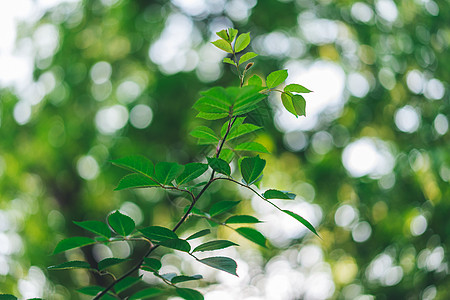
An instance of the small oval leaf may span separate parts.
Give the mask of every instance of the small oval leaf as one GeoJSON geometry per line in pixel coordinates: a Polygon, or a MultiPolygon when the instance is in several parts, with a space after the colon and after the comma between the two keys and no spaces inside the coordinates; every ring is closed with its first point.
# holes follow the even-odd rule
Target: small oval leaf
{"type": "Polygon", "coordinates": [[[242,236],[255,243],[265,248],[266,248],[266,238],[257,230],[253,228],[245,227],[241,227],[236,229],[236,233],[237,232],[242,236]]]}
{"type": "Polygon", "coordinates": [[[232,216],[225,221],[225,224],[232,224],[249,223],[259,223],[262,221],[259,221],[256,217],[248,215],[234,215],[236,216],[232,216]]]}
{"type": "Polygon", "coordinates": [[[117,209],[116,211],[108,216],[108,222],[112,229],[118,234],[122,236],[126,236],[132,233],[135,228],[135,224],[132,218],[119,212],[117,209]]]}
{"type": "Polygon", "coordinates": [[[199,262],[200,262],[214,268],[224,271],[233,275],[238,276],[236,272],[237,268],[237,264],[236,263],[233,259],[226,257],[207,257],[209,258],[200,259],[199,262]]]}
{"type": "Polygon", "coordinates": [[[214,240],[202,244],[196,247],[193,251],[193,252],[206,251],[210,251],[222,249],[227,248],[233,246],[239,246],[239,245],[230,241],[226,240],[214,240]]]}
{"type": "Polygon", "coordinates": [[[143,228],[139,230],[143,235],[153,241],[160,241],[168,239],[175,239],[179,237],[171,230],[167,228],[159,226],[148,226],[150,227],[143,228]]]}
{"type": "Polygon", "coordinates": [[[81,247],[95,243],[95,240],[85,237],[72,237],[70,238],[64,239],[59,242],[55,248],[53,254],[55,254],[71,249],[81,247]]]}
{"type": "Polygon", "coordinates": [[[98,270],[101,271],[109,267],[123,262],[128,260],[129,259],[113,258],[106,258],[98,262],[98,270]]]}

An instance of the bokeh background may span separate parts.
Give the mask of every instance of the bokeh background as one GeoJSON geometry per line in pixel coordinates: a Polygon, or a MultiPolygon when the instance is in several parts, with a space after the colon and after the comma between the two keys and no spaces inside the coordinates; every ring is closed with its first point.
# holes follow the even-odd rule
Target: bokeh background
{"type": "MultiPolygon", "coordinates": [[[[263,250],[223,229],[217,235],[237,241],[241,247],[220,252],[237,259],[239,278],[199,266],[175,254],[164,255],[165,270],[202,273],[211,285],[197,285],[208,300],[235,299],[449,299],[450,187],[449,81],[450,77],[450,2],[446,0],[377,0],[371,1],[291,0],[183,0],[161,1],[91,0],[17,0],[0,2],[0,292],[14,294],[20,298],[83,299],[75,290],[91,283],[104,282],[82,270],[48,272],[45,267],[71,259],[86,259],[92,263],[108,256],[131,257],[138,250],[125,242],[70,251],[65,255],[51,256],[55,244],[64,237],[86,234],[71,220],[105,220],[105,216],[116,208],[133,217],[139,226],[174,225],[187,201],[177,195],[154,190],[112,192],[124,171],[111,166],[109,160],[132,154],[142,154],[156,161],[198,162],[209,149],[197,146],[187,132],[200,123],[191,107],[203,88],[239,84],[230,66],[221,64],[224,54],[210,44],[216,31],[229,27],[252,33],[251,49],[260,54],[251,72],[262,75],[281,68],[289,69],[288,83],[299,82],[315,92],[307,95],[307,117],[297,119],[282,109],[278,96],[270,97],[258,121],[267,129],[256,138],[274,153],[263,157],[268,160],[262,187],[294,191],[297,199],[278,203],[300,214],[315,224],[323,240],[314,237],[305,228],[231,185],[218,183],[200,202],[201,208],[221,199],[243,200],[240,212],[253,212],[265,222],[258,227],[273,245],[263,250]]],[[[192,221],[189,231],[205,228],[205,223],[192,221]]],[[[145,275],[146,282],[155,283],[155,279],[145,275]]]]}

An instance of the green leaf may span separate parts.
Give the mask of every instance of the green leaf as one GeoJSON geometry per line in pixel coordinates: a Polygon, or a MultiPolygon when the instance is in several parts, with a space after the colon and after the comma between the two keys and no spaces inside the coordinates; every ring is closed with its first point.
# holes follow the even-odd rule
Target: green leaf
{"type": "Polygon", "coordinates": [[[129,174],[123,177],[120,181],[118,185],[114,190],[116,191],[125,189],[134,188],[145,188],[156,187],[160,186],[156,181],[149,178],[150,177],[142,176],[144,175],[133,173],[135,174],[129,174]]]}
{"type": "Polygon", "coordinates": [[[227,257],[207,257],[209,258],[200,259],[199,262],[200,262],[214,268],[224,271],[233,275],[238,276],[236,272],[237,266],[236,262],[232,259],[227,257]]]}
{"type": "Polygon", "coordinates": [[[90,264],[84,261],[69,261],[57,265],[51,266],[46,269],[51,270],[57,270],[74,269],[78,268],[89,269],[91,268],[90,264]]]}
{"type": "Polygon", "coordinates": [[[72,237],[70,238],[64,239],[59,242],[55,248],[53,254],[55,254],[71,249],[81,247],[95,243],[95,240],[85,237],[72,237]]]}
{"type": "Polygon", "coordinates": [[[241,202],[239,201],[220,201],[222,202],[218,202],[212,205],[211,210],[210,208],[209,213],[211,216],[215,216],[230,210],[238,204],[241,202]]]}
{"type": "Polygon", "coordinates": [[[210,251],[222,249],[227,248],[231,246],[239,246],[239,245],[230,241],[226,240],[214,240],[202,244],[196,247],[193,251],[193,252],[206,251],[210,251]]]}
{"type": "Polygon", "coordinates": [[[246,124],[242,124],[242,125],[231,130],[228,137],[228,140],[232,140],[236,138],[238,138],[242,136],[256,131],[262,128],[253,124],[247,123],[246,124]]]}
{"type": "Polygon", "coordinates": [[[232,216],[225,221],[225,224],[231,224],[248,223],[259,223],[262,221],[259,221],[256,217],[248,215],[234,215],[236,216],[232,216]]]}
{"type": "Polygon", "coordinates": [[[265,191],[263,195],[265,199],[286,199],[291,200],[295,199],[295,194],[289,192],[276,190],[274,189],[270,189],[266,191],[265,191]]]}
{"type": "Polygon", "coordinates": [[[135,228],[135,224],[132,218],[119,212],[117,209],[116,212],[113,213],[108,216],[108,222],[112,229],[118,234],[122,236],[126,236],[132,233],[135,228]]]}
{"type": "Polygon", "coordinates": [[[231,169],[228,163],[222,159],[213,157],[214,158],[211,158],[207,157],[208,163],[214,171],[229,176],[231,175],[231,169]]]}
{"type": "MultiPolygon", "coordinates": [[[[234,130],[241,125],[244,121],[246,117],[237,117],[230,129],[227,139],[228,140],[231,133],[234,130]]],[[[230,120],[228,120],[222,125],[220,133],[222,138],[224,137],[228,128],[230,120]]]]}
{"type": "Polygon", "coordinates": [[[190,132],[190,135],[199,139],[204,143],[208,143],[206,144],[212,143],[216,143],[220,140],[219,139],[216,135],[213,130],[208,127],[204,126],[199,126],[194,129],[194,130],[190,132]]]}
{"type": "Polygon", "coordinates": [[[150,267],[152,270],[157,271],[162,267],[160,260],[153,258],[145,257],[144,260],[144,266],[150,267]]]}
{"type": "Polygon", "coordinates": [[[156,288],[146,288],[146,289],[139,291],[128,298],[130,300],[140,300],[153,298],[162,294],[163,292],[163,290],[156,288]]]}
{"type": "Polygon", "coordinates": [[[241,88],[237,88],[233,87],[227,89],[231,95],[233,95],[235,100],[233,110],[233,116],[241,115],[249,112],[256,109],[258,103],[268,96],[259,92],[264,89],[253,85],[249,85],[241,88]]]}
{"type": "Polygon", "coordinates": [[[228,53],[233,53],[232,47],[231,47],[230,43],[222,39],[221,39],[211,42],[213,45],[222,50],[228,53]]]}
{"type": "Polygon", "coordinates": [[[139,230],[143,235],[153,241],[160,241],[168,239],[177,239],[178,237],[173,231],[167,228],[159,226],[150,226],[139,230]]]}
{"type": "Polygon", "coordinates": [[[297,114],[300,116],[306,116],[306,102],[302,95],[293,95],[292,99],[293,105],[297,114]]]}
{"type": "Polygon", "coordinates": [[[111,237],[111,232],[107,225],[105,223],[98,221],[93,220],[91,221],[80,221],[82,222],[72,221],[78,226],[94,233],[102,236],[108,239],[111,237]]]}
{"type": "Polygon", "coordinates": [[[201,275],[185,276],[187,275],[178,275],[180,276],[176,276],[170,281],[174,284],[175,284],[183,282],[195,280],[199,280],[203,278],[203,276],[201,275]]]}
{"type": "Polygon", "coordinates": [[[308,89],[301,85],[297,84],[288,84],[284,89],[285,92],[305,93],[309,93],[312,92],[312,91],[308,89]]]}
{"type": "Polygon", "coordinates": [[[218,35],[218,36],[226,41],[231,42],[229,39],[230,39],[230,38],[226,30],[224,29],[218,32],[215,33],[218,35]]]}
{"type": "Polygon", "coordinates": [[[128,259],[114,258],[106,258],[98,262],[98,270],[101,271],[111,266],[121,263],[125,261],[128,261],[128,259]]]}
{"type": "Polygon", "coordinates": [[[242,236],[255,243],[265,248],[266,248],[266,238],[257,230],[253,228],[245,227],[241,227],[236,229],[236,233],[237,232],[242,236]]]}
{"type": "Polygon", "coordinates": [[[14,296],[10,294],[0,294],[0,300],[17,300],[17,297],[14,296]]]}
{"type": "Polygon", "coordinates": [[[259,178],[262,173],[266,163],[266,161],[262,159],[258,156],[254,157],[247,157],[243,159],[242,160],[240,164],[241,173],[245,182],[249,185],[250,185],[256,182],[259,178]]]}
{"type": "Polygon", "coordinates": [[[288,71],[286,70],[279,70],[271,73],[267,76],[266,83],[268,88],[273,88],[279,85],[285,81],[287,79],[288,75],[288,71]]]}
{"type": "Polygon", "coordinates": [[[231,99],[225,88],[221,87],[214,87],[206,91],[201,92],[202,97],[196,101],[193,107],[200,112],[206,113],[219,114],[224,114],[228,115],[230,108],[233,103],[234,99],[231,99]]]}
{"type": "Polygon", "coordinates": [[[203,295],[199,292],[195,290],[186,288],[176,288],[176,291],[179,296],[186,300],[204,300],[204,299],[203,295]]]}
{"type": "MultiPolygon", "coordinates": [[[[79,292],[86,295],[95,296],[99,293],[104,290],[104,288],[100,286],[87,286],[89,287],[84,287],[77,290],[79,292]]],[[[100,298],[100,299],[105,300],[116,300],[116,298],[109,293],[108,293],[100,298]]]]}
{"type": "Polygon", "coordinates": [[[222,159],[228,163],[228,164],[231,163],[232,160],[234,156],[234,152],[230,149],[222,149],[219,155],[219,158],[222,159]]]}
{"type": "Polygon", "coordinates": [[[236,151],[250,151],[264,153],[270,153],[262,144],[255,142],[246,142],[238,145],[233,149],[236,151]]]}
{"type": "Polygon", "coordinates": [[[182,166],[174,162],[159,162],[155,167],[155,175],[158,180],[161,184],[167,185],[171,183],[175,178],[183,172],[184,168],[184,166],[182,166]]]}
{"type": "Polygon", "coordinates": [[[141,280],[142,276],[142,275],[138,277],[127,277],[115,284],[114,288],[116,292],[116,293],[120,293],[125,290],[136,284],[141,280]]]}
{"type": "Polygon", "coordinates": [[[294,218],[305,226],[312,232],[320,238],[320,237],[311,223],[310,223],[305,219],[299,215],[291,211],[287,210],[281,210],[285,213],[289,215],[294,218]]]}
{"type": "Polygon", "coordinates": [[[211,233],[211,230],[209,229],[206,229],[202,230],[189,236],[186,240],[190,240],[194,239],[207,235],[211,233]]]}
{"type": "Polygon", "coordinates": [[[185,240],[184,240],[176,238],[172,239],[168,239],[157,242],[160,245],[169,248],[185,252],[189,252],[191,249],[190,244],[185,240]]]}
{"type": "Polygon", "coordinates": [[[223,59],[223,62],[226,63],[236,66],[236,63],[231,59],[227,57],[223,59]]]}
{"type": "Polygon", "coordinates": [[[113,159],[112,163],[117,166],[124,168],[131,171],[136,172],[148,177],[153,178],[154,176],[154,166],[152,162],[146,158],[142,156],[129,156],[114,160],[113,159]]]}
{"type": "Polygon", "coordinates": [[[237,53],[244,50],[249,44],[250,42],[250,33],[242,33],[244,34],[240,34],[237,39],[234,46],[235,52],[237,53]]]}
{"type": "Polygon", "coordinates": [[[281,96],[283,106],[287,109],[286,110],[293,114],[293,115],[297,117],[297,114],[293,104],[292,96],[286,93],[282,93],[281,96]]]}
{"type": "Polygon", "coordinates": [[[207,120],[216,120],[224,118],[228,116],[228,113],[211,113],[201,112],[196,115],[197,118],[201,118],[207,120]]]}
{"type": "Polygon", "coordinates": [[[177,177],[176,181],[178,185],[189,182],[197,178],[206,172],[208,168],[208,164],[196,163],[189,163],[184,166],[185,167],[183,172],[177,177]]]}
{"type": "Polygon", "coordinates": [[[161,277],[169,281],[170,281],[175,277],[178,275],[175,273],[167,273],[165,274],[160,274],[161,277]]]}
{"type": "Polygon", "coordinates": [[[257,54],[253,52],[248,52],[244,54],[240,57],[239,62],[239,64],[241,64],[257,56],[259,54],[257,54]]]}
{"type": "Polygon", "coordinates": [[[257,75],[254,75],[250,77],[247,84],[250,85],[256,86],[258,87],[262,87],[263,85],[262,79],[257,75]]]}
{"type": "Polygon", "coordinates": [[[230,38],[230,42],[233,42],[235,37],[237,36],[238,32],[238,30],[231,28],[229,28],[228,31],[230,38]]]}

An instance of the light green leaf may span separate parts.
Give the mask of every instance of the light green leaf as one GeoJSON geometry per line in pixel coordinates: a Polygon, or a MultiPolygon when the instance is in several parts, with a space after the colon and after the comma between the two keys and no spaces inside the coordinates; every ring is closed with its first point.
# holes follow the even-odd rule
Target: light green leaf
{"type": "Polygon", "coordinates": [[[132,233],[135,228],[135,224],[132,218],[119,212],[117,209],[116,212],[113,213],[108,216],[108,223],[114,231],[118,234],[122,236],[126,236],[132,233]]]}
{"type": "Polygon", "coordinates": [[[228,164],[231,163],[232,160],[234,156],[234,152],[230,149],[222,149],[219,155],[219,158],[222,159],[228,163],[228,164]]]}
{"type": "Polygon", "coordinates": [[[287,210],[281,210],[285,213],[289,215],[294,218],[305,226],[312,232],[320,238],[320,237],[311,223],[310,223],[305,219],[299,215],[291,211],[287,210]]]}
{"type": "Polygon", "coordinates": [[[93,220],[91,221],[80,221],[82,222],[73,221],[76,225],[89,231],[102,236],[108,239],[111,237],[111,232],[107,225],[105,223],[98,221],[93,220]]]}
{"type": "Polygon", "coordinates": [[[236,272],[237,266],[236,262],[232,259],[227,257],[210,257],[198,260],[202,263],[214,268],[224,271],[233,275],[238,276],[236,272]]]}
{"type": "Polygon", "coordinates": [[[95,243],[95,240],[85,237],[69,237],[71,238],[64,239],[59,242],[55,248],[53,254],[55,254],[71,249],[81,247],[95,243]]]}
{"type": "Polygon", "coordinates": [[[247,84],[250,85],[256,86],[258,87],[262,87],[263,85],[262,79],[257,75],[254,75],[250,77],[247,84]]]}
{"type": "Polygon", "coordinates": [[[114,160],[113,159],[112,163],[117,166],[127,169],[131,171],[139,173],[148,177],[153,178],[154,176],[154,166],[152,162],[146,158],[142,156],[129,156],[114,160]]]}
{"type": "Polygon", "coordinates": [[[279,70],[271,73],[267,76],[266,83],[268,88],[274,88],[282,83],[287,79],[288,75],[288,71],[286,70],[279,70]]]}
{"type": "Polygon", "coordinates": [[[241,126],[233,128],[228,137],[228,140],[232,140],[236,138],[238,138],[246,134],[248,134],[258,130],[262,128],[253,124],[247,123],[246,124],[242,124],[241,126]]]}
{"type": "Polygon", "coordinates": [[[115,284],[114,288],[116,292],[116,293],[120,293],[125,290],[136,284],[141,280],[142,276],[142,275],[138,277],[127,277],[115,284]]]}
{"type": "Polygon", "coordinates": [[[226,63],[236,66],[236,63],[231,59],[227,57],[223,59],[223,62],[226,63]]]}
{"type": "Polygon", "coordinates": [[[57,270],[74,269],[78,268],[89,269],[91,268],[90,264],[84,261],[70,261],[60,264],[48,267],[47,269],[50,270],[57,270]]]}
{"type": "Polygon", "coordinates": [[[306,116],[306,102],[302,95],[293,95],[292,99],[293,105],[297,114],[300,116],[306,116]]]}
{"type": "Polygon", "coordinates": [[[238,145],[233,149],[236,151],[250,151],[264,153],[270,153],[264,146],[259,143],[255,142],[246,142],[238,145]]]}
{"type": "Polygon", "coordinates": [[[266,163],[266,161],[262,159],[258,156],[254,157],[247,157],[243,159],[242,160],[240,164],[241,173],[245,182],[249,185],[250,185],[257,181],[262,173],[266,163]]]}
{"type": "Polygon", "coordinates": [[[175,284],[188,281],[199,280],[203,278],[203,276],[201,275],[185,276],[187,275],[178,275],[180,276],[176,276],[170,281],[174,284],[175,284]]]}
{"type": "Polygon", "coordinates": [[[200,112],[206,113],[221,114],[225,113],[227,116],[233,103],[234,99],[230,98],[230,96],[227,92],[225,88],[221,87],[214,87],[210,89],[202,92],[201,93],[202,97],[196,101],[193,107],[200,112]]]}
{"type": "Polygon", "coordinates": [[[230,38],[226,30],[224,29],[218,32],[215,33],[218,35],[218,36],[226,41],[231,42],[229,39],[230,39],[230,38]]]}
{"type": "Polygon", "coordinates": [[[211,216],[215,216],[230,210],[238,204],[241,202],[239,201],[220,201],[222,202],[218,202],[212,205],[211,210],[210,208],[209,213],[211,216]]]}
{"type": "MultiPolygon", "coordinates": [[[[228,135],[227,140],[229,140],[229,137],[231,133],[235,128],[240,126],[244,121],[246,117],[237,117],[233,124],[228,135]]],[[[221,137],[223,138],[225,135],[229,125],[230,120],[228,120],[222,125],[221,130],[221,137]]]]}
{"type": "Polygon", "coordinates": [[[216,120],[224,118],[228,116],[228,113],[213,113],[199,112],[196,116],[197,118],[201,118],[207,120],[216,120]]]}
{"type": "Polygon", "coordinates": [[[266,238],[257,230],[253,228],[245,227],[241,227],[236,229],[236,233],[237,232],[242,236],[255,243],[265,248],[266,248],[266,238]]]}
{"type": "Polygon", "coordinates": [[[239,35],[235,43],[234,48],[236,53],[243,51],[249,44],[250,42],[250,33],[244,33],[239,35]]]}
{"type": "Polygon", "coordinates": [[[121,263],[125,261],[128,261],[128,259],[114,258],[106,258],[98,262],[98,270],[101,271],[111,266],[121,263]]]}
{"type": "Polygon", "coordinates": [[[186,241],[181,239],[175,238],[177,239],[168,239],[157,242],[160,245],[169,248],[185,252],[189,252],[191,249],[190,244],[186,241]]]}
{"type": "Polygon", "coordinates": [[[206,229],[202,230],[189,236],[186,240],[190,240],[194,239],[207,235],[211,233],[211,230],[209,229],[206,229]]]}
{"type": "Polygon", "coordinates": [[[207,142],[216,143],[220,140],[219,139],[216,135],[213,130],[208,127],[204,126],[201,126],[197,127],[193,130],[190,133],[191,136],[198,138],[207,142]]]}
{"type": "Polygon", "coordinates": [[[301,85],[297,84],[288,84],[284,89],[285,92],[305,93],[309,93],[312,92],[312,91],[308,89],[301,85]]]}
{"type": "Polygon", "coordinates": [[[143,290],[141,290],[139,291],[128,298],[130,300],[140,300],[153,298],[162,294],[163,292],[163,290],[156,288],[147,288],[143,290]]]}
{"type": "Polygon", "coordinates": [[[208,164],[196,163],[189,163],[184,166],[185,167],[183,172],[177,177],[176,181],[178,185],[189,182],[197,178],[206,172],[208,168],[208,164]]]}
{"type": "Polygon", "coordinates": [[[174,162],[159,162],[155,167],[155,175],[158,180],[161,184],[167,185],[171,183],[175,178],[183,172],[184,168],[184,166],[182,166],[174,162]]]}
{"type": "Polygon", "coordinates": [[[146,176],[140,175],[142,174],[132,173],[134,174],[129,174],[123,177],[120,181],[118,185],[114,190],[118,191],[119,190],[127,189],[132,188],[144,188],[157,187],[161,186],[155,181],[157,180],[153,180],[146,176]]]}
{"type": "Polygon", "coordinates": [[[234,99],[236,99],[234,103],[233,112],[233,116],[241,115],[249,112],[257,108],[257,104],[268,96],[259,92],[264,89],[253,85],[249,85],[241,88],[237,88],[233,87],[227,89],[231,95],[234,95],[234,99]]]}
{"type": "Polygon", "coordinates": [[[248,52],[244,54],[240,57],[239,62],[239,64],[241,64],[257,56],[259,54],[257,54],[253,52],[248,52]]]}
{"type": "Polygon", "coordinates": [[[144,266],[148,267],[155,271],[158,271],[162,266],[160,260],[153,258],[145,257],[144,260],[144,266]]]}
{"type": "Polygon", "coordinates": [[[232,216],[225,221],[225,224],[231,224],[248,223],[259,223],[262,221],[259,221],[256,217],[248,215],[234,215],[236,216],[232,216]]]}
{"type": "Polygon", "coordinates": [[[289,192],[276,190],[274,189],[270,189],[266,191],[265,191],[263,195],[265,199],[286,199],[291,200],[295,199],[295,194],[289,192]]]}
{"type": "MultiPolygon", "coordinates": [[[[89,287],[84,287],[77,290],[79,292],[86,295],[95,296],[99,293],[104,290],[104,288],[100,286],[87,286],[89,287]]],[[[100,298],[103,300],[116,300],[116,299],[111,293],[108,293],[100,298]]]]}
{"type": "Polygon", "coordinates": [[[196,247],[193,251],[193,252],[206,251],[210,251],[222,249],[227,248],[233,246],[239,246],[239,245],[230,241],[226,240],[214,240],[202,244],[196,247]]]}
{"type": "Polygon", "coordinates": [[[233,53],[232,47],[231,47],[230,43],[222,39],[221,39],[211,42],[213,45],[222,50],[228,53],[233,53]]]}
{"type": "Polygon", "coordinates": [[[293,114],[293,115],[297,117],[297,114],[294,107],[291,95],[290,95],[286,93],[282,93],[281,96],[283,106],[287,109],[286,110],[293,114]]]}
{"type": "Polygon", "coordinates": [[[231,175],[231,169],[228,163],[222,159],[213,157],[214,158],[211,158],[207,157],[208,163],[214,171],[229,176],[231,175]]]}
{"type": "Polygon", "coordinates": [[[179,296],[186,300],[204,300],[204,299],[203,295],[199,292],[195,290],[186,288],[176,288],[176,291],[179,296]]]}
{"type": "Polygon", "coordinates": [[[143,228],[139,230],[143,235],[153,241],[160,241],[168,239],[177,239],[178,237],[173,231],[167,228],[159,226],[148,226],[150,227],[143,228]]]}
{"type": "Polygon", "coordinates": [[[230,42],[233,42],[235,37],[237,36],[238,32],[238,30],[231,28],[229,28],[228,31],[230,38],[230,42]]]}

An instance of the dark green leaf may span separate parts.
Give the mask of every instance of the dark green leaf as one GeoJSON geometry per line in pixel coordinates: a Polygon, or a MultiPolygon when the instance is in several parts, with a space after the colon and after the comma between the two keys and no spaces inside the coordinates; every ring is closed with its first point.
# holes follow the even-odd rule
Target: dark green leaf
{"type": "Polygon", "coordinates": [[[306,116],[306,102],[302,95],[293,95],[292,99],[293,105],[297,114],[300,116],[306,116]]]}
{"type": "Polygon", "coordinates": [[[138,277],[127,277],[115,284],[114,288],[117,294],[127,289],[136,284],[141,280],[142,276],[142,275],[138,277]]]}
{"type": "Polygon", "coordinates": [[[145,257],[144,260],[144,266],[148,266],[149,267],[155,271],[157,271],[161,268],[162,264],[161,264],[160,260],[153,258],[145,257]]]}
{"type": "Polygon", "coordinates": [[[266,163],[266,161],[262,159],[258,156],[254,157],[247,157],[243,159],[242,160],[240,164],[241,172],[242,175],[245,182],[249,185],[250,185],[257,181],[260,176],[261,175],[266,163]]]}
{"type": "Polygon", "coordinates": [[[182,166],[174,162],[158,162],[155,168],[155,175],[159,183],[166,185],[169,184],[179,175],[183,172],[184,168],[184,166],[182,166]]]}
{"type": "Polygon", "coordinates": [[[208,164],[196,163],[189,163],[184,166],[185,167],[183,172],[177,177],[176,181],[178,185],[189,182],[197,178],[206,172],[208,168],[208,164]]]}
{"type": "Polygon", "coordinates": [[[59,242],[55,248],[53,254],[59,253],[70,249],[81,247],[95,243],[95,240],[85,237],[72,237],[70,238],[64,239],[59,242]]]}
{"type": "Polygon", "coordinates": [[[0,300],[17,300],[17,297],[14,296],[10,294],[0,294],[0,300]]]}
{"type": "Polygon", "coordinates": [[[257,56],[259,54],[257,54],[253,52],[248,52],[244,54],[240,57],[239,62],[239,64],[241,64],[257,56]]]}
{"type": "Polygon", "coordinates": [[[201,275],[195,275],[191,276],[179,275],[180,276],[176,276],[170,281],[174,284],[175,284],[183,282],[195,280],[199,280],[203,278],[203,276],[201,275]]]}
{"type": "Polygon", "coordinates": [[[229,136],[228,135],[228,140],[231,140],[240,137],[244,135],[258,130],[262,128],[253,124],[245,123],[247,124],[242,124],[242,125],[231,130],[229,136]]]}
{"type": "Polygon", "coordinates": [[[89,269],[91,268],[90,264],[84,261],[69,261],[61,264],[56,265],[48,267],[49,270],[58,270],[73,269],[80,268],[89,269]]]}
{"type": "Polygon", "coordinates": [[[260,223],[261,221],[254,217],[249,215],[234,215],[236,216],[232,216],[225,221],[225,224],[231,224],[248,223],[260,223]]]}
{"type": "Polygon", "coordinates": [[[226,30],[224,29],[218,32],[215,33],[218,35],[218,36],[226,41],[231,42],[230,39],[230,38],[226,30]]]}
{"type": "Polygon", "coordinates": [[[293,115],[297,117],[297,114],[293,104],[293,101],[292,96],[286,93],[282,93],[281,96],[283,106],[287,109],[286,110],[293,114],[293,115]]]}
{"type": "Polygon", "coordinates": [[[250,33],[242,33],[244,34],[240,34],[237,39],[234,46],[236,54],[237,53],[242,51],[249,45],[250,41],[250,33]]]}
{"type": "Polygon", "coordinates": [[[106,258],[98,262],[98,270],[101,271],[109,267],[123,262],[128,260],[129,259],[113,258],[106,258]]]}
{"type": "Polygon", "coordinates": [[[185,252],[189,252],[191,249],[190,245],[186,240],[178,239],[168,239],[160,241],[157,243],[160,244],[162,246],[173,249],[185,252]]]}
{"type": "Polygon", "coordinates": [[[215,216],[218,215],[222,213],[230,210],[238,204],[241,202],[239,201],[220,201],[222,202],[218,202],[212,205],[211,210],[210,208],[209,213],[211,216],[215,216]]]}
{"type": "Polygon", "coordinates": [[[112,229],[118,234],[122,236],[126,236],[132,233],[135,228],[135,224],[132,218],[121,213],[117,210],[117,211],[113,213],[108,216],[108,222],[112,229]]]}
{"type": "Polygon", "coordinates": [[[233,53],[230,43],[222,39],[217,40],[212,42],[210,42],[218,48],[228,53],[233,53]]]}
{"type": "Polygon", "coordinates": [[[223,59],[223,62],[226,63],[236,66],[236,63],[231,59],[227,57],[223,59]]]}
{"type": "Polygon", "coordinates": [[[241,228],[237,228],[236,231],[237,232],[244,237],[253,242],[265,248],[266,248],[266,238],[257,230],[253,228],[245,227],[239,227],[241,228]]]}
{"type": "Polygon", "coordinates": [[[279,70],[273,72],[268,75],[266,80],[266,84],[268,88],[274,88],[282,83],[287,79],[288,75],[288,71],[286,70],[279,70]]]}
{"type": "Polygon", "coordinates": [[[285,213],[291,216],[308,228],[308,229],[320,238],[320,237],[311,223],[310,223],[305,219],[299,215],[291,211],[287,210],[281,210],[285,213]]]}
{"type": "Polygon", "coordinates": [[[202,244],[196,247],[193,251],[193,252],[204,251],[211,251],[215,250],[222,249],[232,246],[238,246],[238,244],[236,244],[230,241],[226,240],[214,240],[202,244]]]}
{"type": "Polygon", "coordinates": [[[160,276],[169,281],[170,281],[175,277],[178,275],[175,273],[167,273],[165,274],[161,274],[160,276]]]}
{"type": "Polygon", "coordinates": [[[168,239],[177,239],[178,237],[173,231],[167,228],[159,226],[150,226],[139,230],[143,235],[153,241],[160,241],[168,239]]]}
{"type": "Polygon", "coordinates": [[[140,300],[153,298],[162,294],[163,292],[163,290],[156,288],[146,288],[146,289],[139,291],[128,298],[130,300],[140,300]]]}
{"type": "Polygon", "coordinates": [[[248,81],[248,85],[254,85],[252,86],[262,87],[263,85],[262,79],[257,75],[254,75],[250,77],[248,81]]]}
{"type": "Polygon", "coordinates": [[[236,151],[250,151],[264,153],[270,153],[264,146],[259,143],[255,142],[246,142],[238,145],[233,149],[236,151]]]}
{"type": "MultiPolygon", "coordinates": [[[[87,286],[89,287],[84,287],[77,290],[79,292],[86,295],[95,296],[99,293],[104,290],[104,288],[100,286],[87,286]]],[[[100,298],[100,299],[105,300],[116,300],[116,298],[109,293],[108,293],[100,298]]]]}
{"type": "Polygon", "coordinates": [[[142,156],[127,156],[129,157],[125,157],[115,160],[113,160],[112,163],[117,166],[133,171],[152,178],[154,177],[154,166],[152,162],[146,158],[142,156]]]}
{"type": "Polygon", "coordinates": [[[102,236],[108,239],[111,237],[111,232],[107,225],[105,223],[98,221],[93,220],[91,221],[83,221],[81,222],[73,221],[76,225],[94,233],[102,236]]]}
{"type": "Polygon", "coordinates": [[[305,93],[309,93],[312,92],[312,91],[308,89],[301,85],[297,84],[288,84],[284,89],[285,92],[305,93]]]}
{"type": "Polygon", "coordinates": [[[203,230],[202,230],[189,236],[186,240],[190,240],[194,239],[207,235],[211,233],[210,229],[205,229],[203,230]]]}
{"type": "Polygon", "coordinates": [[[158,187],[159,185],[157,182],[149,178],[149,177],[134,173],[135,174],[129,174],[123,177],[120,181],[118,185],[114,190],[121,190],[131,188],[141,188],[158,187]]]}
{"type": "Polygon", "coordinates": [[[295,199],[295,194],[289,192],[276,190],[274,189],[270,189],[266,191],[265,191],[263,195],[265,199],[288,199],[292,200],[295,199]]]}
{"type": "Polygon", "coordinates": [[[267,97],[267,95],[259,93],[263,88],[252,85],[248,85],[241,88],[237,88],[233,87],[226,89],[232,95],[235,100],[233,110],[233,116],[241,115],[249,112],[256,109],[258,103],[267,97]]]}
{"type": "Polygon", "coordinates": [[[205,143],[216,143],[220,140],[219,139],[216,135],[213,130],[208,127],[204,126],[198,126],[200,127],[196,127],[192,132],[191,130],[190,135],[199,139],[205,143]]]}
{"type": "Polygon", "coordinates": [[[238,276],[236,272],[237,266],[236,262],[232,259],[227,257],[209,257],[207,258],[198,260],[201,262],[209,266],[229,273],[233,275],[238,276]]]}
{"type": "Polygon", "coordinates": [[[204,300],[204,299],[203,295],[199,292],[195,290],[186,288],[176,288],[176,291],[179,296],[186,300],[204,300]]]}
{"type": "Polygon", "coordinates": [[[229,176],[231,175],[231,169],[228,163],[222,159],[213,157],[214,158],[210,158],[208,157],[207,159],[209,164],[213,170],[219,173],[229,176]]]}

